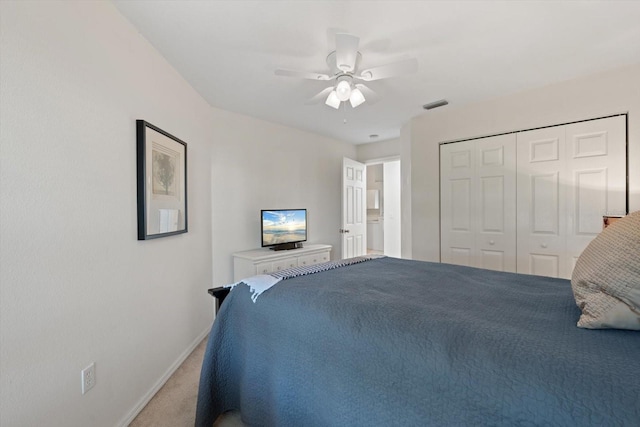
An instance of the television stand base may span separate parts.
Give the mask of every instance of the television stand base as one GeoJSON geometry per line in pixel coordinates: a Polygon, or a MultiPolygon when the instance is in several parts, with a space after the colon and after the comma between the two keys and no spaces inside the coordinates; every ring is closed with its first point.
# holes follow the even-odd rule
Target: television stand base
{"type": "Polygon", "coordinates": [[[300,243],[286,243],[277,245],[270,248],[272,250],[276,251],[287,250],[298,249],[303,247],[303,245],[300,241],[300,243]]]}

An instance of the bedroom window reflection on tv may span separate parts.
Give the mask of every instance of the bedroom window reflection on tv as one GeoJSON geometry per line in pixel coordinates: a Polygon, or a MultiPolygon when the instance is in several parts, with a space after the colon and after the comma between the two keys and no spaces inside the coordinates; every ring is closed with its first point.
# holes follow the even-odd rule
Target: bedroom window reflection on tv
{"type": "Polygon", "coordinates": [[[307,241],[307,213],[306,209],[276,209],[274,210],[261,210],[261,225],[262,247],[271,247],[276,250],[281,249],[294,249],[302,246],[295,244],[307,241]]]}

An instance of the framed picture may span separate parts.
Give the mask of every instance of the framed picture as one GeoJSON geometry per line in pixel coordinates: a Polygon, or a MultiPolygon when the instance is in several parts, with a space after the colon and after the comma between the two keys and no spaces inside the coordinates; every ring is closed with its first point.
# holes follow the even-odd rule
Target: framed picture
{"type": "Polygon", "coordinates": [[[179,234],[187,232],[187,144],[157,127],[143,120],[137,120],[137,190],[138,240],[145,240],[179,234]]]}

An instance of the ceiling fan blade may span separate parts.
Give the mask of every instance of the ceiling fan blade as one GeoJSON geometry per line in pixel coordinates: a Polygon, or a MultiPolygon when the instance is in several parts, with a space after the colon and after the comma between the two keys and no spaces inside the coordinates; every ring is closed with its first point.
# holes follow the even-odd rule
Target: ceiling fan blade
{"type": "Polygon", "coordinates": [[[354,71],[357,58],[359,42],[359,38],[350,34],[342,33],[336,33],[336,65],[338,69],[344,72],[352,72],[354,71]]]}
{"type": "Polygon", "coordinates": [[[307,105],[315,104],[320,102],[324,102],[334,88],[335,87],[331,86],[326,88],[305,102],[306,106],[307,105]]]}
{"type": "Polygon", "coordinates": [[[367,81],[372,81],[392,77],[414,73],[418,70],[418,61],[414,58],[408,59],[385,65],[364,70],[360,74],[357,78],[367,81]]]}
{"type": "Polygon", "coordinates": [[[312,72],[291,70],[283,69],[276,69],[275,72],[276,75],[290,77],[294,77],[313,80],[330,80],[333,78],[330,76],[325,74],[321,74],[312,72]]]}
{"type": "Polygon", "coordinates": [[[363,84],[355,84],[354,86],[361,91],[363,95],[365,98],[366,103],[371,105],[376,103],[380,100],[380,96],[374,91],[365,85],[363,84]]]}

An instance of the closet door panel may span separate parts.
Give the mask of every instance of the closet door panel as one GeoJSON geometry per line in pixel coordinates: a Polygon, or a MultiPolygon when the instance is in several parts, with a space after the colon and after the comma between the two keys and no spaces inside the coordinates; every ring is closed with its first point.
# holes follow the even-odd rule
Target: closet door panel
{"type": "Polygon", "coordinates": [[[515,233],[515,134],[505,135],[442,145],[441,150],[441,254],[442,262],[479,267],[488,269],[516,272],[515,253],[516,246],[515,233]]]}
{"type": "Polygon", "coordinates": [[[476,235],[477,255],[477,266],[487,269],[516,272],[516,197],[516,139],[514,134],[498,136],[485,138],[476,140],[476,180],[478,184],[476,195],[476,201],[477,231],[476,235]]]}
{"type": "Polygon", "coordinates": [[[566,126],[566,154],[571,203],[567,207],[567,252],[570,259],[568,268],[572,271],[578,257],[591,240],[602,231],[602,216],[607,215],[624,215],[626,211],[626,124],[624,115],[608,118],[571,124],[566,126]]]}
{"type": "Polygon", "coordinates": [[[490,270],[503,271],[510,271],[512,270],[507,270],[508,254],[503,251],[494,251],[490,250],[480,249],[480,267],[486,269],[490,270]]]}
{"type": "Polygon", "coordinates": [[[453,264],[467,266],[472,266],[472,259],[471,248],[458,247],[450,246],[444,250],[447,255],[443,254],[443,262],[453,264]]]}
{"type": "Polygon", "coordinates": [[[474,266],[476,220],[474,213],[475,209],[475,197],[476,185],[474,181],[475,155],[474,148],[476,144],[472,141],[458,143],[446,144],[440,147],[441,183],[441,261],[445,263],[474,266]]]}
{"type": "Polygon", "coordinates": [[[622,215],[626,213],[626,119],[623,115],[609,118],[588,121],[519,133],[517,146],[518,168],[518,256],[517,272],[565,278],[570,278],[578,257],[591,240],[602,231],[602,215],[622,215]]]}
{"type": "Polygon", "coordinates": [[[472,187],[474,186],[471,178],[461,178],[459,179],[451,179],[450,184],[451,202],[450,206],[451,210],[451,230],[455,232],[469,233],[473,231],[472,220],[472,214],[471,210],[472,202],[472,187]]]}
{"type": "Polygon", "coordinates": [[[547,236],[549,235],[558,236],[560,228],[560,171],[552,171],[549,173],[531,173],[528,177],[530,184],[529,194],[530,210],[530,232],[535,235],[542,236],[547,236]]]}
{"type": "Polygon", "coordinates": [[[536,272],[532,274],[553,277],[560,277],[560,255],[548,255],[532,253],[528,257],[530,271],[536,272]]]}
{"type": "Polygon", "coordinates": [[[595,237],[602,229],[602,216],[607,213],[607,188],[608,174],[609,170],[606,168],[591,168],[593,169],[577,170],[573,170],[573,178],[574,204],[572,204],[572,214],[573,226],[571,229],[571,233],[577,236],[586,236],[595,237]]]}
{"type": "Polygon", "coordinates": [[[567,188],[564,154],[565,140],[565,128],[561,126],[518,133],[517,138],[517,225],[518,242],[517,247],[517,272],[521,273],[557,277],[567,277],[565,246],[565,223],[562,218],[565,211],[567,188]]]}

